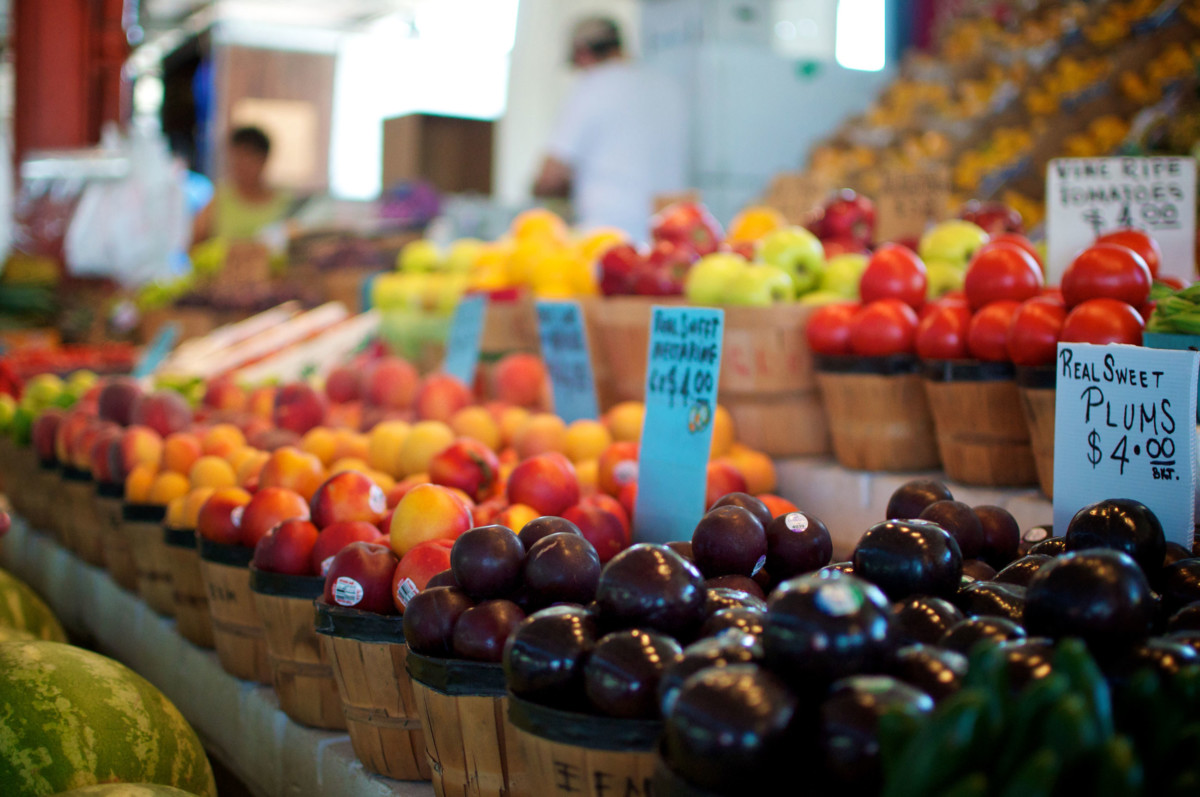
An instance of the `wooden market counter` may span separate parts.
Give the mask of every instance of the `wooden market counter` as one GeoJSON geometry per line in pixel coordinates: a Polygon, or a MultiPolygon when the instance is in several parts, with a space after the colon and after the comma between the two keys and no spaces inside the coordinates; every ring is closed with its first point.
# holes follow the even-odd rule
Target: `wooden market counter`
{"type": "Polygon", "coordinates": [[[313,730],[293,722],[281,711],[273,689],[234,678],[222,669],[214,652],[196,647],[178,634],[174,621],[157,615],[137,596],[118,588],[106,571],[87,564],[43,534],[32,531],[20,517],[14,517],[11,531],[0,540],[0,564],[28,583],[46,599],[70,633],[92,643],[97,650],[130,666],[161,689],[193,725],[211,755],[233,772],[258,797],[299,797],[333,795],[341,797],[428,797],[434,793],[430,783],[396,781],[369,774],[354,756],[348,734],[313,730]]]}

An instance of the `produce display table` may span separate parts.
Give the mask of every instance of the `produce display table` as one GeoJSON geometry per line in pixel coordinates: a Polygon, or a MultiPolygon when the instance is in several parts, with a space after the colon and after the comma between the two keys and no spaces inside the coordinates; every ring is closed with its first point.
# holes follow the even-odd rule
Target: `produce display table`
{"type": "Polygon", "coordinates": [[[427,797],[433,793],[431,784],[394,781],[369,774],[355,757],[347,734],[318,731],[300,726],[281,712],[273,689],[234,678],[221,669],[215,653],[194,646],[177,634],[174,621],[156,615],[142,600],[118,587],[105,571],[87,564],[45,536],[31,531],[22,519],[14,516],[11,531],[0,540],[0,564],[26,581],[48,601],[69,632],[94,641],[97,650],[127,664],[161,689],[189,720],[210,752],[240,778],[258,797],[301,797],[323,795],[354,797],[427,797]]]}
{"type": "Polygon", "coordinates": [[[945,481],[955,499],[975,506],[987,504],[1000,506],[1012,513],[1023,531],[1035,526],[1049,523],[1053,520],[1052,502],[1036,488],[989,488],[965,486],[947,480],[941,471],[913,473],[887,473],[849,470],[839,466],[831,457],[782,460],[777,462],[778,485],[777,492],[795,503],[802,509],[814,513],[828,526],[834,542],[835,559],[847,558],[861,535],[872,525],[883,520],[889,497],[902,484],[912,479],[925,477],[945,481]]]}

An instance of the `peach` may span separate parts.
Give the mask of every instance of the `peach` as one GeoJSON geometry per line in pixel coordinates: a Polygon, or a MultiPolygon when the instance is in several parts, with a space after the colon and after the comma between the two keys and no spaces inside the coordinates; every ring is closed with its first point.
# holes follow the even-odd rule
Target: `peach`
{"type": "Polygon", "coordinates": [[[377,523],[387,511],[387,501],[385,491],[362,473],[353,469],[333,474],[316,490],[311,500],[311,515],[314,523],[320,529],[339,521],[363,521],[373,524],[377,523]]]}
{"type": "Polygon", "coordinates": [[[614,405],[604,416],[604,422],[611,432],[613,439],[617,441],[636,442],[640,439],[644,415],[644,406],[641,402],[633,401],[626,401],[614,405]]]}
{"type": "Polygon", "coordinates": [[[213,426],[205,432],[201,440],[202,449],[204,454],[227,458],[236,451],[245,447],[246,443],[246,437],[237,426],[229,423],[220,423],[213,426]]]}
{"type": "Polygon", "coordinates": [[[199,535],[211,541],[228,545],[239,545],[241,538],[240,523],[244,508],[251,500],[250,494],[239,488],[228,487],[215,490],[202,506],[197,517],[196,530],[199,535]]]}
{"type": "Polygon", "coordinates": [[[326,467],[336,459],[337,439],[334,431],[324,426],[317,426],[305,433],[299,442],[299,449],[317,457],[326,467]]]}
{"type": "Polygon", "coordinates": [[[187,428],[193,422],[193,413],[183,396],[172,390],[159,390],[154,393],[141,396],[134,406],[130,414],[130,424],[148,426],[164,437],[187,428]]]}
{"type": "Polygon", "coordinates": [[[328,474],[338,473],[348,471],[357,471],[362,472],[369,470],[369,466],[364,460],[351,457],[347,457],[333,462],[327,470],[328,474]]]}
{"type": "Polygon", "coordinates": [[[613,441],[612,437],[607,427],[602,422],[589,419],[579,419],[567,426],[566,431],[564,452],[571,461],[577,464],[584,460],[597,459],[613,441]]]}
{"type": "Polygon", "coordinates": [[[367,433],[368,449],[366,459],[371,468],[385,472],[394,477],[402,477],[403,473],[400,467],[400,451],[410,430],[409,424],[398,420],[381,421],[367,433]]]}
{"type": "Polygon", "coordinates": [[[267,451],[272,452],[284,447],[298,447],[301,436],[290,430],[272,427],[249,437],[249,444],[256,448],[267,451]]]}
{"type": "Polygon", "coordinates": [[[505,356],[496,364],[493,377],[496,389],[496,395],[499,400],[518,406],[531,407],[542,406],[548,387],[548,376],[546,368],[540,357],[527,353],[514,353],[505,356]]]}
{"type": "Polygon", "coordinates": [[[319,535],[318,531],[314,525],[306,520],[294,519],[284,521],[269,530],[256,544],[252,564],[260,570],[295,575],[312,575],[312,552],[319,535]]]}
{"type": "Polygon", "coordinates": [[[219,457],[211,455],[205,455],[195,461],[188,473],[188,478],[192,487],[202,487],[206,486],[215,488],[237,486],[237,473],[227,461],[219,457]]]}
{"type": "Polygon", "coordinates": [[[720,498],[732,492],[746,492],[747,488],[746,481],[740,472],[730,463],[724,460],[709,461],[707,468],[705,507],[710,507],[720,498]]]}
{"type": "Polygon", "coordinates": [[[33,422],[31,429],[31,443],[40,461],[51,464],[56,458],[56,450],[57,429],[65,416],[65,412],[58,408],[51,408],[42,412],[33,422]]]}
{"type": "Polygon", "coordinates": [[[585,538],[593,545],[602,563],[606,562],[630,545],[631,539],[628,528],[618,516],[607,510],[594,505],[577,504],[562,511],[561,516],[575,524],[585,538]]]}
{"type": "Polygon", "coordinates": [[[393,551],[402,556],[421,542],[438,539],[453,540],[472,526],[471,513],[461,500],[448,488],[431,484],[417,485],[405,495],[396,506],[390,531],[390,540],[393,551]]]}
{"type": "Polygon", "coordinates": [[[763,493],[756,496],[763,502],[774,517],[800,511],[799,507],[789,500],[777,495],[769,493],[763,493]]]}
{"type": "Polygon", "coordinates": [[[189,432],[179,432],[168,435],[163,441],[162,465],[164,469],[187,475],[196,461],[202,456],[202,447],[199,438],[189,432]]]}
{"type": "Polygon", "coordinates": [[[185,498],[182,522],[181,528],[195,529],[198,520],[199,512],[203,505],[216,490],[211,487],[193,487],[185,498]]]}
{"type": "Polygon", "coordinates": [[[500,463],[495,453],[482,442],[469,438],[460,438],[432,458],[429,467],[429,476],[432,483],[461,489],[474,501],[483,500],[491,494],[498,480],[500,463]]]}
{"type": "Polygon", "coordinates": [[[185,496],[191,487],[186,476],[172,471],[165,471],[156,475],[152,483],[146,499],[146,503],[162,506],[167,505],[173,498],[185,496]]]}
{"type": "Polygon", "coordinates": [[[491,522],[505,526],[518,533],[529,522],[543,514],[534,508],[524,504],[516,503],[508,506],[498,513],[491,522]]]}
{"type": "Polygon", "coordinates": [[[100,418],[123,426],[129,426],[133,408],[142,395],[142,391],[136,380],[126,377],[120,377],[107,382],[102,388],[98,397],[97,410],[100,418]]]}
{"type": "Polygon", "coordinates": [[[248,404],[248,397],[245,391],[235,383],[232,378],[224,377],[208,382],[202,402],[204,406],[220,410],[235,412],[242,412],[248,404]]]}
{"type": "Polygon", "coordinates": [[[73,445],[91,420],[88,414],[78,409],[74,409],[66,414],[57,426],[54,445],[55,460],[60,463],[66,465],[71,463],[73,459],[73,445]]]}
{"type": "Polygon", "coordinates": [[[712,436],[710,448],[710,458],[721,457],[728,453],[735,441],[735,427],[732,417],[726,408],[718,404],[713,412],[712,425],[712,436]]]}
{"type": "Polygon", "coordinates": [[[597,459],[589,459],[574,463],[578,480],[580,484],[581,492],[584,496],[595,495],[599,489],[598,483],[599,467],[599,463],[597,459]]]}
{"type": "Polygon", "coordinates": [[[407,409],[412,405],[417,395],[420,384],[420,378],[417,369],[406,360],[396,357],[384,357],[368,368],[364,376],[363,397],[367,402],[376,406],[400,409],[407,409]]]}
{"type": "Polygon", "coordinates": [[[404,475],[428,471],[431,459],[455,441],[455,435],[448,425],[439,421],[419,421],[412,426],[401,447],[399,459],[400,473],[404,475]]]}
{"type": "Polygon", "coordinates": [[[322,422],[325,415],[325,402],[323,396],[306,383],[294,382],[282,386],[274,396],[274,405],[273,420],[276,426],[302,435],[322,422]]]}
{"type": "Polygon", "coordinates": [[[391,592],[397,611],[402,615],[410,599],[426,587],[430,578],[450,568],[450,553],[453,543],[448,540],[433,540],[417,544],[402,557],[393,574],[391,592]]]}
{"type": "Polygon", "coordinates": [[[408,491],[419,485],[429,483],[429,477],[427,473],[422,472],[414,474],[403,479],[398,482],[389,490],[387,490],[387,500],[389,508],[394,508],[408,491]]]}
{"type": "Polygon", "coordinates": [[[163,439],[158,433],[148,427],[140,426],[129,426],[123,432],[117,445],[109,450],[109,469],[115,481],[122,481],[138,464],[145,464],[157,469],[161,460],[163,449],[163,439]]]}
{"type": "Polygon", "coordinates": [[[362,471],[368,478],[382,489],[385,494],[395,486],[396,480],[388,474],[383,472],[371,469],[367,469],[362,471]]]}
{"type": "Polygon", "coordinates": [[[349,430],[357,430],[363,425],[364,417],[364,405],[357,400],[338,404],[334,403],[327,406],[323,422],[326,426],[349,430]]]}
{"type": "Polygon", "coordinates": [[[264,464],[259,474],[259,487],[282,487],[293,490],[309,500],[325,478],[325,471],[316,457],[289,446],[284,446],[272,452],[264,464]]]}
{"type": "Polygon", "coordinates": [[[525,408],[509,406],[498,410],[497,419],[500,428],[501,446],[511,446],[518,431],[530,417],[531,413],[525,408]]]}
{"type": "Polygon", "coordinates": [[[168,503],[164,519],[164,525],[168,527],[177,529],[186,528],[184,524],[185,512],[185,507],[187,498],[186,494],[172,498],[168,503]]]}
{"type": "Polygon", "coordinates": [[[365,434],[360,433],[347,429],[339,429],[334,432],[335,442],[335,452],[334,459],[352,458],[367,461],[369,457],[369,437],[365,434]]]}
{"type": "Polygon", "coordinates": [[[493,524],[498,514],[508,507],[507,501],[501,497],[494,497],[479,503],[472,510],[473,527],[476,527],[493,524]]]}
{"type": "Polygon", "coordinates": [[[418,417],[423,420],[436,420],[445,423],[459,410],[472,403],[472,396],[468,387],[456,378],[447,374],[436,373],[428,376],[422,381],[415,400],[415,409],[418,417]]]}
{"type": "Polygon", "coordinates": [[[460,437],[470,437],[478,440],[494,451],[500,447],[501,441],[501,432],[499,424],[495,417],[484,407],[473,405],[460,410],[451,417],[449,424],[452,430],[460,437]]]}
{"type": "Polygon", "coordinates": [[[255,493],[245,508],[240,520],[241,545],[253,546],[274,527],[285,520],[300,519],[306,520],[310,518],[310,507],[303,497],[294,491],[277,487],[266,487],[255,493]]]}
{"type": "Polygon", "coordinates": [[[267,452],[249,448],[251,455],[243,460],[237,467],[237,481],[239,486],[246,488],[251,482],[257,484],[262,470],[271,455],[267,452]]]}
{"type": "Polygon", "coordinates": [[[580,487],[573,466],[562,454],[546,453],[524,460],[514,468],[507,482],[507,497],[510,502],[527,504],[543,515],[559,515],[562,511],[578,502],[580,495],[580,487]]]}
{"type": "Polygon", "coordinates": [[[609,445],[599,458],[597,478],[600,491],[609,495],[617,496],[624,485],[635,482],[638,475],[638,446],[635,442],[621,441],[609,445]]]}
{"type": "Polygon", "coordinates": [[[91,454],[96,442],[102,438],[112,436],[120,433],[121,427],[114,423],[93,418],[83,428],[75,438],[71,446],[71,464],[77,469],[90,473],[92,469],[91,464],[91,454]]]}
{"type": "Polygon", "coordinates": [[[256,418],[266,421],[272,421],[274,414],[276,388],[272,386],[262,386],[251,391],[248,397],[247,406],[251,414],[256,418]]]}
{"type": "Polygon", "coordinates": [[[524,459],[540,454],[551,452],[563,452],[566,447],[566,425],[562,419],[550,413],[538,413],[529,417],[516,432],[513,442],[513,446],[519,458],[524,459]]]}
{"type": "Polygon", "coordinates": [[[734,444],[726,458],[743,474],[747,484],[747,492],[752,494],[769,493],[777,488],[777,475],[774,461],[764,453],[747,448],[738,444],[734,444]]]}
{"type": "Polygon", "coordinates": [[[155,466],[144,464],[138,464],[131,470],[125,480],[124,494],[126,502],[133,504],[148,504],[149,495],[157,473],[155,466]]]}
{"type": "Polygon", "coordinates": [[[326,378],[324,388],[326,395],[331,402],[342,403],[357,400],[362,397],[363,379],[361,369],[352,365],[339,365],[332,369],[326,378]]]}

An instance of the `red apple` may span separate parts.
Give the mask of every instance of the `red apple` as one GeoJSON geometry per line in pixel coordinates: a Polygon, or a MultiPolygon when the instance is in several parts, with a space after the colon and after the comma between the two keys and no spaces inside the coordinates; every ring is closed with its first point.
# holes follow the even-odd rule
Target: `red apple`
{"type": "Polygon", "coordinates": [[[302,576],[315,575],[312,565],[312,551],[318,537],[318,530],[310,521],[294,518],[280,523],[268,530],[257,542],[252,563],[258,569],[271,572],[302,576]]]}
{"type": "Polygon", "coordinates": [[[528,505],[543,515],[558,515],[567,508],[578,502],[580,495],[580,487],[573,465],[562,454],[548,453],[534,456],[518,464],[511,473],[507,485],[507,497],[510,503],[528,505]]]}
{"type": "Polygon", "coordinates": [[[379,529],[372,524],[362,521],[347,521],[335,523],[321,530],[313,549],[311,561],[313,572],[319,575],[325,575],[334,556],[347,545],[356,542],[373,542],[379,535],[379,529]]]}
{"type": "Polygon", "coordinates": [[[280,428],[302,435],[321,423],[325,416],[326,407],[323,397],[307,383],[296,382],[282,386],[275,395],[273,416],[275,425],[280,428]]]}
{"type": "Polygon", "coordinates": [[[500,463],[495,453],[481,442],[472,438],[461,437],[430,460],[428,476],[431,483],[462,489],[473,501],[483,501],[491,494],[499,476],[500,463]]]}
{"type": "Polygon", "coordinates": [[[1022,214],[1015,209],[1008,205],[1001,202],[982,202],[978,200],[969,200],[960,211],[958,217],[963,220],[976,224],[991,236],[1009,233],[1020,234],[1024,231],[1022,214]]]}
{"type": "Polygon", "coordinates": [[[403,556],[396,567],[392,578],[391,593],[398,614],[403,614],[408,603],[414,595],[425,588],[430,578],[437,574],[450,569],[450,552],[454,543],[449,540],[433,540],[416,545],[403,556]]]}
{"type": "Polygon", "coordinates": [[[645,256],[631,243],[621,243],[609,248],[599,257],[600,289],[604,295],[627,295],[633,293],[634,275],[643,262],[645,256]]]}
{"type": "Polygon", "coordinates": [[[366,542],[352,542],[332,557],[326,576],[324,599],[327,603],[382,614],[395,614],[396,609],[391,597],[391,584],[398,560],[388,547],[366,542]]]}
{"type": "Polygon", "coordinates": [[[863,246],[869,246],[873,240],[876,215],[873,202],[868,198],[848,189],[843,189],[831,197],[826,203],[820,217],[812,226],[812,231],[821,239],[840,238],[852,240],[863,246]]]}
{"type": "Polygon", "coordinates": [[[673,204],[658,212],[651,220],[651,234],[654,241],[670,241],[688,246],[700,256],[715,252],[723,236],[720,224],[701,203],[686,201],[673,204]]]}

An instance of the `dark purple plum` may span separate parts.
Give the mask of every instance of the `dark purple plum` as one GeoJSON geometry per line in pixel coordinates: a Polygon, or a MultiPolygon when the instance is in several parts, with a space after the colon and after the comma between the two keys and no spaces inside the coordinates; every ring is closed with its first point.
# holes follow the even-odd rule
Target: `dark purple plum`
{"type": "Polygon", "coordinates": [[[598,638],[596,626],[592,617],[583,607],[557,606],[541,610],[529,616],[514,629],[505,647],[503,659],[508,688],[518,696],[535,702],[567,708],[580,707],[585,703],[584,694],[583,668],[598,638]]]}
{"type": "Polygon", "coordinates": [[[658,694],[662,715],[667,716],[684,681],[696,672],[709,667],[722,667],[759,661],[762,657],[761,644],[756,636],[735,631],[731,631],[715,637],[702,639],[684,648],[680,659],[665,670],[659,683],[658,694]]]}
{"type": "Polygon", "coordinates": [[[738,575],[726,575],[704,580],[707,589],[731,589],[746,593],[764,602],[766,595],[761,587],[754,579],[738,575]]]}
{"type": "Polygon", "coordinates": [[[649,630],[633,629],[610,633],[598,641],[584,668],[585,692],[594,710],[605,715],[622,718],[654,718],[660,716],[657,689],[664,670],[682,658],[682,649],[674,639],[664,634],[649,630]]]}
{"type": "Polygon", "coordinates": [[[1162,568],[1166,549],[1162,526],[1152,511],[1142,503],[1129,499],[1107,499],[1080,509],[1072,518],[1064,535],[1066,550],[1071,552],[1095,549],[1108,549],[1125,553],[1134,559],[1148,576],[1156,573],[1162,568]]]}
{"type": "Polygon", "coordinates": [[[431,587],[421,591],[410,600],[403,617],[403,625],[405,640],[411,650],[429,656],[448,657],[454,654],[454,631],[456,623],[464,613],[474,605],[469,596],[458,587],[431,587]]]}
{"type": "Polygon", "coordinates": [[[996,574],[996,570],[989,565],[986,561],[979,559],[964,560],[963,569],[963,576],[971,578],[975,580],[991,580],[996,574]]]}
{"type": "Polygon", "coordinates": [[[457,587],[458,585],[451,570],[446,570],[432,576],[426,584],[426,588],[446,586],[449,587],[457,587]]]}
{"type": "Polygon", "coordinates": [[[1036,545],[1055,536],[1052,525],[1048,524],[1034,526],[1027,530],[1021,535],[1018,550],[1018,555],[1023,556],[1029,553],[1031,548],[1036,545]]]}
{"type": "Polygon", "coordinates": [[[867,530],[859,541],[853,555],[854,574],[878,586],[892,600],[899,600],[912,595],[927,595],[950,598],[957,592],[961,580],[963,560],[958,544],[946,530],[931,522],[918,520],[890,520],[876,524],[867,530]]]}
{"type": "Polygon", "coordinates": [[[1200,601],[1200,558],[1187,558],[1174,563],[1162,569],[1160,592],[1164,603],[1164,610],[1169,614],[1173,614],[1189,604],[1200,601]]]}
{"type": "Polygon", "coordinates": [[[711,637],[728,630],[735,629],[758,637],[762,635],[766,616],[765,612],[744,608],[730,608],[718,611],[709,617],[702,627],[700,634],[702,638],[711,637]]]}
{"type": "Polygon", "coordinates": [[[950,500],[942,500],[929,505],[919,514],[919,519],[931,521],[945,529],[957,542],[964,560],[976,559],[982,555],[984,540],[982,525],[972,508],[966,503],[950,500]]]}
{"type": "Polygon", "coordinates": [[[817,570],[829,564],[832,557],[832,539],[827,527],[818,517],[804,512],[793,512],[778,516],[766,526],[767,550],[766,568],[780,581],[817,570]]]}
{"type": "Polygon", "coordinates": [[[1053,557],[1058,557],[1066,553],[1066,540],[1062,537],[1050,537],[1031,546],[1026,555],[1043,555],[1053,557]]]}
{"type": "Polygon", "coordinates": [[[766,562],[767,546],[765,531],[762,524],[752,512],[740,506],[726,505],[710,510],[696,525],[691,541],[695,564],[704,575],[709,578],[724,575],[742,575],[750,578],[766,562]]]}
{"type": "Polygon", "coordinates": [[[525,619],[525,613],[512,601],[500,599],[482,602],[467,610],[459,617],[453,632],[453,649],[457,657],[484,662],[500,662],[508,637],[520,622],[525,619]]]}
{"type": "Polygon", "coordinates": [[[944,500],[954,500],[951,492],[944,483],[931,479],[916,479],[905,483],[895,490],[889,499],[886,510],[886,518],[904,520],[919,518],[922,511],[931,504],[944,500]]]}
{"type": "Polygon", "coordinates": [[[940,646],[968,656],[975,645],[983,641],[1001,642],[1022,639],[1027,636],[1023,628],[1010,620],[997,617],[974,617],[965,619],[951,627],[941,641],[940,646]]]}
{"type": "Polygon", "coordinates": [[[764,502],[753,496],[743,492],[733,492],[725,495],[715,501],[708,511],[725,506],[737,506],[747,510],[757,518],[764,529],[770,524],[773,519],[769,509],[764,502]]]}
{"type": "Polygon", "coordinates": [[[694,556],[691,541],[672,541],[665,544],[670,548],[687,561],[694,563],[694,556]]]}
{"type": "Polygon", "coordinates": [[[986,561],[994,568],[998,570],[1018,557],[1021,540],[1020,528],[1012,514],[1002,507],[991,505],[974,506],[973,511],[980,523],[982,535],[982,546],[978,557],[986,561]]]}
{"type": "Polygon", "coordinates": [[[1200,631],[1200,600],[1184,606],[1171,615],[1167,622],[1165,629],[1168,633],[1178,631],[1200,631]]]}
{"type": "Polygon", "coordinates": [[[579,536],[583,536],[577,525],[567,519],[556,516],[542,516],[529,521],[522,527],[517,535],[526,551],[530,551],[538,541],[552,534],[561,533],[573,534],[579,536]]]}
{"type": "Polygon", "coordinates": [[[1021,586],[1026,586],[1036,573],[1044,566],[1054,561],[1054,557],[1037,554],[1029,554],[1014,561],[998,572],[993,580],[999,583],[1006,583],[1021,586]]]}
{"type": "Polygon", "coordinates": [[[764,613],[767,609],[767,605],[765,601],[744,591],[715,587],[711,587],[706,590],[706,617],[724,609],[737,608],[750,608],[764,613]]]}
{"type": "Polygon", "coordinates": [[[522,566],[522,574],[525,591],[531,604],[541,607],[557,603],[571,603],[586,604],[594,598],[602,567],[597,553],[591,543],[581,535],[566,533],[557,533],[543,537],[528,550],[522,566]]]}
{"type": "Polygon", "coordinates": [[[955,598],[956,605],[968,616],[980,617],[984,616],[999,617],[1021,624],[1023,616],[1027,588],[1023,586],[986,581],[977,581],[961,590],[955,598]]]}
{"type": "Polygon", "coordinates": [[[660,631],[678,638],[691,639],[705,619],[706,592],[702,577],[695,567],[665,546],[641,543],[620,552],[603,568],[596,595],[601,625],[606,628],[627,628],[638,627],[660,631]]]}
{"type": "Polygon", "coordinates": [[[907,599],[893,606],[892,624],[899,645],[919,644],[934,645],[939,643],[951,626],[964,619],[962,611],[948,601],[940,598],[920,596],[907,599]]]}
{"type": "Polygon", "coordinates": [[[451,570],[458,585],[469,595],[477,600],[508,597],[520,586],[522,564],[525,554],[525,549],[517,535],[505,526],[491,525],[470,529],[456,539],[451,550],[451,570]]]}
{"type": "Polygon", "coordinates": [[[960,653],[930,645],[916,644],[901,648],[896,652],[892,672],[895,677],[926,693],[936,702],[957,692],[967,671],[967,658],[960,653]]]}

